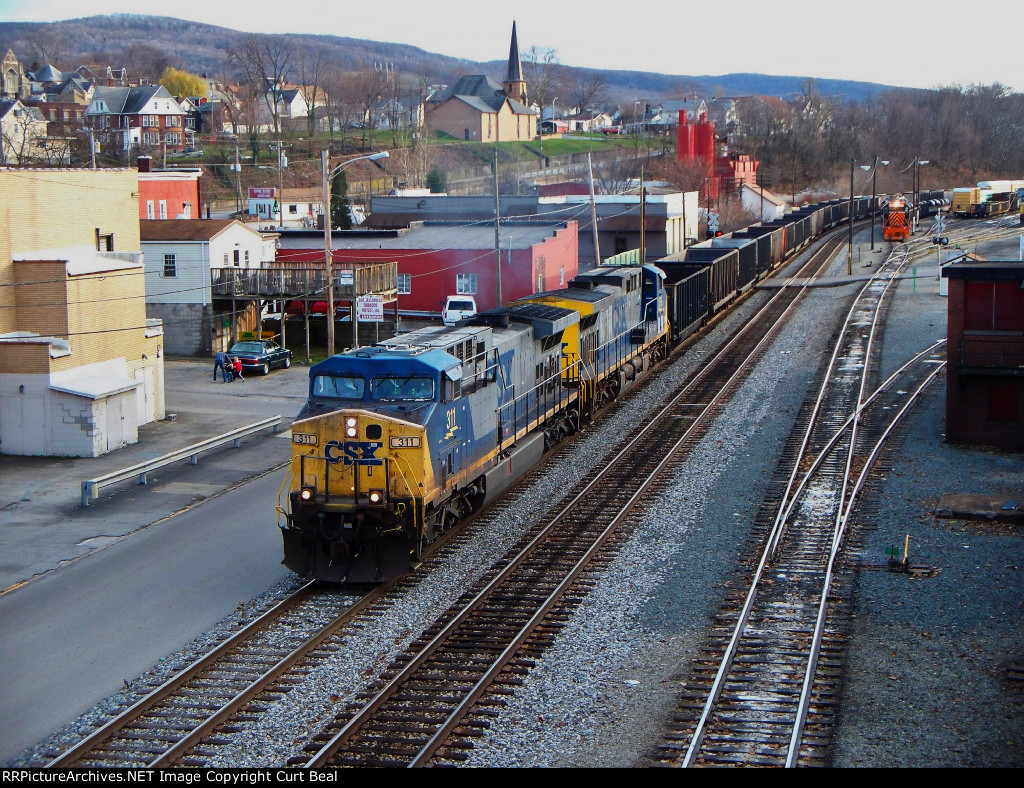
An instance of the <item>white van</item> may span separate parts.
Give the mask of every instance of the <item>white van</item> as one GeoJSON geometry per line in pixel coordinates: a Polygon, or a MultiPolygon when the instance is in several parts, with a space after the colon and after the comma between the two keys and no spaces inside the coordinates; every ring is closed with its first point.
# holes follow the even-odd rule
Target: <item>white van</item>
{"type": "Polygon", "coordinates": [[[475,300],[472,296],[458,295],[451,295],[447,297],[444,307],[442,310],[442,321],[445,326],[454,326],[458,321],[470,318],[477,314],[477,306],[475,300]]]}

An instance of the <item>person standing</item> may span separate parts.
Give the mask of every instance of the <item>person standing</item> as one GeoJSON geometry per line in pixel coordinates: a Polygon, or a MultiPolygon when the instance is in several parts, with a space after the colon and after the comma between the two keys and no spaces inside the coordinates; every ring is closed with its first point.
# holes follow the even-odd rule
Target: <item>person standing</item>
{"type": "Polygon", "coordinates": [[[218,369],[221,371],[222,377],[222,382],[229,382],[231,373],[229,370],[229,359],[226,353],[220,351],[215,354],[215,365],[213,375],[214,382],[216,382],[216,377],[218,369]]]}
{"type": "Polygon", "coordinates": [[[235,377],[244,382],[244,379],[242,375],[242,364],[240,358],[236,357],[231,357],[232,367],[233,373],[235,377]]]}

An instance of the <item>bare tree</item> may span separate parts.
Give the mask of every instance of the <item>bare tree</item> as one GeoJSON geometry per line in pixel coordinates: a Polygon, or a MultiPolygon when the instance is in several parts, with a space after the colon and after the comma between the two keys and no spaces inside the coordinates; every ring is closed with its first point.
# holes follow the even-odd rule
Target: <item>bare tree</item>
{"type": "Polygon", "coordinates": [[[376,127],[377,119],[375,111],[385,89],[386,75],[382,69],[374,68],[366,68],[355,73],[349,83],[350,95],[356,101],[361,115],[360,120],[362,124],[362,141],[361,148],[365,151],[376,127]]]}
{"type": "Polygon", "coordinates": [[[551,99],[555,97],[562,74],[557,52],[554,48],[543,49],[533,46],[528,49],[522,58],[523,75],[527,83],[528,96],[540,107],[542,112],[544,107],[551,103],[551,99]]]}
{"type": "Polygon", "coordinates": [[[279,135],[281,130],[279,92],[284,85],[293,67],[297,52],[296,47],[289,37],[261,35],[248,35],[239,46],[228,50],[229,60],[238,70],[252,97],[261,96],[271,118],[275,135],[279,135]]]}
{"type": "Polygon", "coordinates": [[[49,63],[60,66],[67,53],[67,44],[65,38],[53,27],[39,27],[26,41],[32,57],[39,66],[49,63]]]}
{"type": "Polygon", "coordinates": [[[585,111],[602,101],[607,88],[607,80],[602,72],[580,69],[567,70],[566,69],[563,89],[567,94],[568,101],[581,112],[585,111]]]}
{"type": "Polygon", "coordinates": [[[308,105],[307,126],[309,135],[313,136],[317,132],[318,114],[317,110],[326,103],[324,84],[328,68],[324,51],[320,46],[301,51],[298,58],[298,73],[302,91],[308,105]]]}

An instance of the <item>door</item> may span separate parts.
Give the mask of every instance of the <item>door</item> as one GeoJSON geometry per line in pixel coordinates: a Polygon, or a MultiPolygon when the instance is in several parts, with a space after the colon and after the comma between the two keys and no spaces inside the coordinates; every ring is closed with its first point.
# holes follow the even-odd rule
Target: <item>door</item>
{"type": "Polygon", "coordinates": [[[13,396],[0,397],[0,452],[13,455],[44,455],[49,453],[46,446],[46,431],[48,426],[45,417],[44,397],[17,395],[13,396]]]}

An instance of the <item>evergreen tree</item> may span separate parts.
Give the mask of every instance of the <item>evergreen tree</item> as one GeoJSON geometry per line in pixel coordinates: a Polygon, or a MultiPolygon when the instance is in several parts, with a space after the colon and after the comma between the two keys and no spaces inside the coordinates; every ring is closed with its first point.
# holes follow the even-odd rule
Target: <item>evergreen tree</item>
{"type": "Polygon", "coordinates": [[[428,173],[426,177],[426,184],[431,193],[438,194],[446,192],[447,188],[446,174],[438,168],[434,166],[428,173]]]}
{"type": "Polygon", "coordinates": [[[352,230],[351,214],[349,205],[347,179],[344,170],[340,170],[331,183],[331,202],[330,213],[332,229],[352,230]]]}

